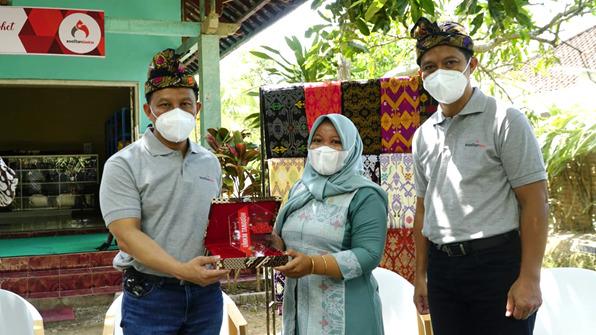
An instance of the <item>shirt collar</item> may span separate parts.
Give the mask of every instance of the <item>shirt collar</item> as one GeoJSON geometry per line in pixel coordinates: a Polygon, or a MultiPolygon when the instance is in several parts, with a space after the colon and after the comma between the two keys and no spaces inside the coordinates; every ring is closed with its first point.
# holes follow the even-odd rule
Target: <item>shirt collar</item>
{"type": "MultiPolygon", "coordinates": [[[[153,128],[149,127],[144,133],[142,139],[145,147],[153,156],[157,156],[168,155],[176,151],[169,148],[165,145],[157,138],[153,132],[153,128]]],[[[187,139],[189,141],[189,145],[188,152],[195,154],[199,153],[200,151],[199,145],[187,139]]]]}
{"type": "MultiPolygon", "coordinates": [[[[472,95],[469,100],[461,111],[456,115],[466,115],[471,114],[480,113],[485,111],[488,98],[484,94],[481,90],[475,87],[473,91],[472,95]]],[[[433,115],[433,126],[441,123],[447,118],[442,114],[442,109],[439,104],[437,111],[433,115]]]]}

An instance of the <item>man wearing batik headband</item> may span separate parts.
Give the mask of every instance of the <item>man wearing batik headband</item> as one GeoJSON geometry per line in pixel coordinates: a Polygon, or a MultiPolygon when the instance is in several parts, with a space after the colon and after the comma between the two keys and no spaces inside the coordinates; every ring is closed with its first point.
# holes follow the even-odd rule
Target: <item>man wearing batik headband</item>
{"type": "Polygon", "coordinates": [[[221,188],[221,169],[217,158],[210,152],[187,138],[194,127],[201,104],[197,102],[198,87],[191,73],[185,71],[173,49],[167,49],[155,54],[150,65],[145,90],[147,102],[143,107],[145,114],[155,126],[148,129],[140,139],[109,158],[105,165],[100,190],[100,205],[107,227],[117,240],[120,250],[114,260],[114,266],[124,272],[123,280],[122,327],[125,334],[219,334],[222,318],[223,304],[219,281],[226,276],[227,271],[210,269],[218,261],[218,257],[204,257],[204,239],[211,200],[219,195],[221,188]]]}
{"type": "Polygon", "coordinates": [[[547,234],[547,209],[546,172],[538,143],[526,118],[519,110],[505,105],[470,84],[470,75],[478,67],[478,61],[473,55],[473,41],[462,26],[453,22],[436,24],[422,17],[411,30],[412,37],[416,39],[416,53],[424,88],[440,103],[438,110],[414,134],[413,151],[417,199],[414,229],[416,245],[416,276],[414,301],[420,313],[430,313],[435,334],[532,334],[537,309],[541,306],[540,272],[547,234]]]}

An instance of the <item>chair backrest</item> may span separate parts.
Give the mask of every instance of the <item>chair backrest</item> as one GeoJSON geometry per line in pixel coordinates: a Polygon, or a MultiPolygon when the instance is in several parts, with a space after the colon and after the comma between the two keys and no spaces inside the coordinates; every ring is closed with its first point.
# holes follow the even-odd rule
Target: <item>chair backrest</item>
{"type": "Polygon", "coordinates": [[[0,289],[0,335],[43,335],[44,333],[42,317],[35,307],[22,297],[12,292],[0,289]]]}
{"type": "Polygon", "coordinates": [[[538,312],[534,331],[534,335],[581,334],[594,334],[596,327],[596,271],[578,268],[544,268],[541,273],[541,287],[543,303],[538,312]]]}
{"type": "MultiPolygon", "coordinates": [[[[222,325],[220,331],[220,335],[225,335],[246,334],[246,322],[238,310],[233,300],[226,294],[222,292],[223,298],[223,316],[222,325]]],[[[123,335],[122,328],[120,327],[121,317],[122,294],[121,294],[113,301],[106,314],[104,324],[103,335],[123,335]]],[[[1,332],[0,335],[4,335],[1,332]]]]}
{"type": "Polygon", "coordinates": [[[419,332],[416,309],[412,299],[414,292],[414,288],[412,284],[396,273],[386,269],[377,267],[372,273],[378,284],[379,288],[379,293],[382,305],[382,311],[385,334],[392,334],[399,330],[399,334],[410,335],[417,335],[419,332]]]}

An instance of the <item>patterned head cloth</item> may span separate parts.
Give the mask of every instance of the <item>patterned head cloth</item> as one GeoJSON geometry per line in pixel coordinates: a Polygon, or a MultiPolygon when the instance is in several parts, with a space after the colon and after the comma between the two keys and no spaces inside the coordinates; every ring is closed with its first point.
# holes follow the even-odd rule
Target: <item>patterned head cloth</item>
{"type": "Polygon", "coordinates": [[[145,84],[145,94],[147,98],[152,93],[158,90],[166,88],[191,88],[198,98],[198,86],[192,74],[186,71],[184,67],[180,62],[179,55],[175,54],[175,49],[165,49],[165,50],[158,52],[153,58],[149,66],[147,77],[148,78],[145,84]]]}
{"type": "Polygon", "coordinates": [[[437,22],[430,22],[428,19],[421,17],[416,23],[410,32],[411,37],[417,40],[416,46],[417,60],[418,65],[420,65],[420,61],[423,54],[435,46],[443,45],[447,45],[459,48],[473,53],[473,40],[467,33],[464,27],[458,23],[449,21],[437,24],[437,22]]]}

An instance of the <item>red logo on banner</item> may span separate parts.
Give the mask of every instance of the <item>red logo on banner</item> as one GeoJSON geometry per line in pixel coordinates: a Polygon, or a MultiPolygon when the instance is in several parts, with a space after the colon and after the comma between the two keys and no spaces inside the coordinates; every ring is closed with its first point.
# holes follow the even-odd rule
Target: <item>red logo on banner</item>
{"type": "Polygon", "coordinates": [[[74,39],[76,37],[75,34],[77,31],[81,31],[85,33],[85,38],[89,37],[89,29],[80,19],[73,28],[72,27],[71,34],[74,39]]]}
{"type": "Polygon", "coordinates": [[[240,249],[244,251],[248,257],[253,253],[250,249],[251,243],[251,239],[249,227],[250,225],[250,220],[249,216],[248,205],[239,209],[237,213],[238,215],[238,219],[240,234],[240,249]]]}
{"type": "Polygon", "coordinates": [[[88,56],[105,57],[104,11],[73,10],[54,8],[35,8],[8,6],[0,6],[0,54],[39,54],[88,56]]]}

